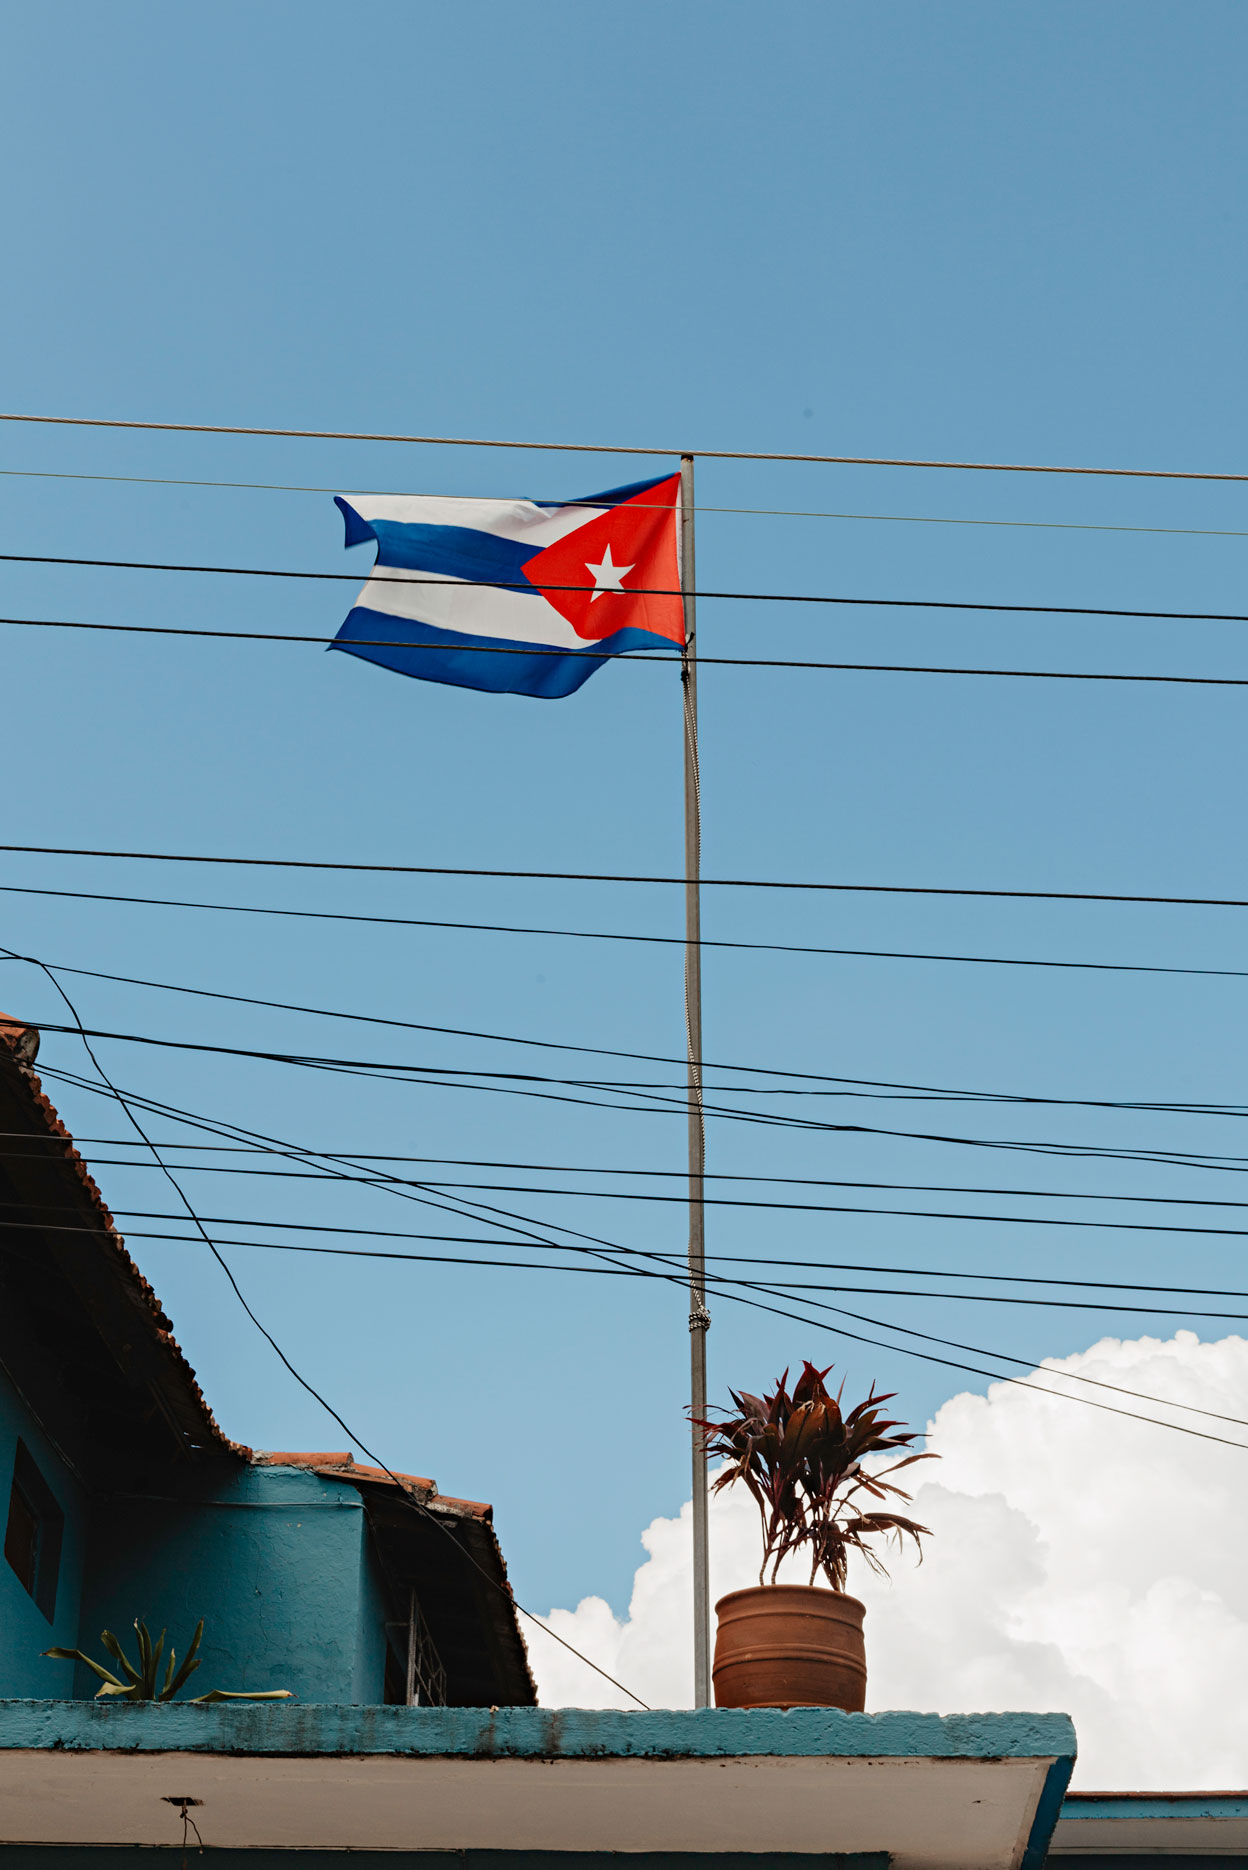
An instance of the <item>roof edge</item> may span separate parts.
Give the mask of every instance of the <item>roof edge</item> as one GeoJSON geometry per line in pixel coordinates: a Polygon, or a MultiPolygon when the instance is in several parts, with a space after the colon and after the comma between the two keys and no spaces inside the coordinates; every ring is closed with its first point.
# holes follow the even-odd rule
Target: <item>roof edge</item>
{"type": "Polygon", "coordinates": [[[100,1232],[113,1251],[123,1277],[136,1293],[151,1322],[153,1333],[184,1384],[204,1428],[209,1443],[237,1458],[250,1459],[251,1449],[230,1439],[218,1424],[190,1364],[173,1335],[172,1323],[154,1290],[126,1248],[123,1237],[65,1123],[44,1090],[32,1063],[39,1050],[39,1029],[0,1012],[0,1059],[6,1052],[12,1068],[27,1091],[34,1119],[52,1136],[65,1144],[63,1160],[70,1166],[100,1226],[100,1232]]]}
{"type": "Polygon", "coordinates": [[[1073,1725],[1066,1714],[1031,1712],[941,1715],[896,1711],[860,1715],[831,1709],[633,1711],[505,1707],[496,1709],[308,1704],[197,1706],[187,1703],[133,1704],[39,1700],[0,1700],[0,1750],[31,1749],[288,1755],[387,1754],[432,1757],[645,1759],[775,1757],[1071,1760],[1076,1749],[1073,1725]]]}
{"type": "Polygon", "coordinates": [[[358,1463],[350,1452],[317,1452],[252,1450],[250,1458],[255,1465],[274,1467],[283,1466],[309,1470],[329,1479],[339,1479],[353,1484],[393,1488],[422,1495],[422,1504],[433,1507],[440,1513],[492,1523],[493,1509],[491,1504],[441,1494],[432,1478],[392,1471],[377,1465],[358,1463]]]}

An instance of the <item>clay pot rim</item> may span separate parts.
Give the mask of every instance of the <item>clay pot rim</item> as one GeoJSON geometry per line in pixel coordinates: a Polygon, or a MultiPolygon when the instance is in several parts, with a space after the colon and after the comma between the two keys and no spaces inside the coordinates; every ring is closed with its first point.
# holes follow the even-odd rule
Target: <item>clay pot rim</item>
{"type": "Polygon", "coordinates": [[[726,1594],[716,1601],[715,1608],[717,1615],[724,1607],[745,1599],[762,1595],[781,1597],[787,1594],[805,1598],[815,1595],[851,1605],[865,1613],[866,1606],[862,1601],[845,1592],[839,1592],[826,1585],[802,1585],[787,1583],[767,1583],[743,1588],[726,1594]]]}

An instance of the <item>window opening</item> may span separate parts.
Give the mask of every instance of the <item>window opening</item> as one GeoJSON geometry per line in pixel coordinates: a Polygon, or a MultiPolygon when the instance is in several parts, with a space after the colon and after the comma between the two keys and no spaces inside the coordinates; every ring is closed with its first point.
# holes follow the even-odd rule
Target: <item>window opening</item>
{"type": "Polygon", "coordinates": [[[64,1521],[64,1514],[23,1441],[17,1440],[3,1553],[15,1574],[49,1622],[54,1616],[64,1521]]]}
{"type": "Polygon", "coordinates": [[[393,1653],[388,1644],[385,1689],[386,1701],[409,1705],[445,1706],[447,1694],[446,1671],[432,1639],[413,1587],[409,1592],[408,1618],[403,1623],[390,1623],[387,1627],[396,1631],[403,1657],[403,1665],[396,1665],[393,1653]]]}

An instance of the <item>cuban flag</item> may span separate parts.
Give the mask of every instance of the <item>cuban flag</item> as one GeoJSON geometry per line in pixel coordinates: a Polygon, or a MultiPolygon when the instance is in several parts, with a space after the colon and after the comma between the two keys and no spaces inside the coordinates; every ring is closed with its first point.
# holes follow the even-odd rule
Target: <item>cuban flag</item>
{"type": "Polygon", "coordinates": [[[685,643],[680,589],[680,474],[673,474],[564,503],[383,495],[336,496],[346,527],[346,547],[373,541],[377,549],[374,568],[332,646],[412,677],[481,690],[556,699],[573,693],[615,653],[685,643]]]}

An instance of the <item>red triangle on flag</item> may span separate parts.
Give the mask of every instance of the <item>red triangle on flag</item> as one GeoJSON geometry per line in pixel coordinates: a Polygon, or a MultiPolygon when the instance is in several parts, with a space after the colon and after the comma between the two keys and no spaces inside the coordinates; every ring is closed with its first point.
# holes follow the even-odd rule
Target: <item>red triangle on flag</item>
{"type": "Polygon", "coordinates": [[[646,631],[684,645],[684,623],[677,549],[677,502],[681,479],[678,473],[598,515],[525,563],[524,575],[584,640],[601,640],[627,627],[646,631]]]}

